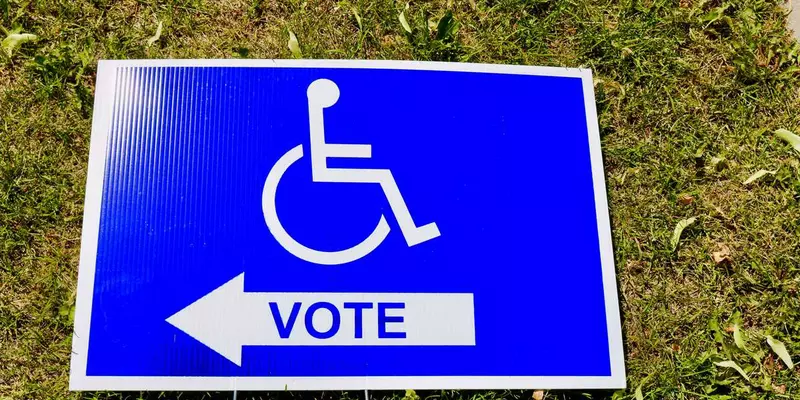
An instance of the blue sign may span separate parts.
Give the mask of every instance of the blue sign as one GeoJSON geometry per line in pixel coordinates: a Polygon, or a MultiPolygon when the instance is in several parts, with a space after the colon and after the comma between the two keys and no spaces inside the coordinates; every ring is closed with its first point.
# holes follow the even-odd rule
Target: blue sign
{"type": "Polygon", "coordinates": [[[591,74],[589,70],[497,65],[364,61],[145,60],[100,62],[90,152],[70,387],[77,390],[276,390],[500,388],[618,388],[626,386],[608,212],[591,74]]]}

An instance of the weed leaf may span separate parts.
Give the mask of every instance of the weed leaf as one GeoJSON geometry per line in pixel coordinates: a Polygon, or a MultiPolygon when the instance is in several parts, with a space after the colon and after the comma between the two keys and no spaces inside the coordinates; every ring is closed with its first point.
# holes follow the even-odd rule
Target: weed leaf
{"type": "Polygon", "coordinates": [[[744,370],[739,367],[734,361],[728,360],[727,361],[715,362],[714,364],[721,367],[730,368],[735,370],[743,377],[748,381],[750,381],[750,379],[747,375],[744,370]]]}
{"type": "Polygon", "coordinates": [[[60,307],[58,312],[60,316],[67,318],[67,320],[71,322],[74,321],[75,306],[74,301],[70,304],[65,304],[60,307]]]}
{"type": "Polygon", "coordinates": [[[677,249],[682,233],[688,226],[692,225],[696,221],[696,217],[693,217],[679,221],[675,228],[672,236],[670,241],[671,249],[673,252],[677,249]]]}
{"type": "Polygon", "coordinates": [[[730,7],[730,4],[727,3],[719,7],[713,9],[701,17],[701,21],[711,23],[715,22],[723,18],[726,9],[730,7]]]}
{"type": "Polygon", "coordinates": [[[408,8],[408,3],[407,3],[405,8],[398,16],[399,21],[403,28],[407,33],[412,33],[411,27],[410,26],[407,21],[404,13],[408,8]]]}
{"type": "Polygon", "coordinates": [[[420,398],[418,394],[412,389],[406,389],[405,394],[405,396],[401,399],[404,400],[420,400],[420,398]]]}
{"type": "Polygon", "coordinates": [[[761,169],[753,174],[749,177],[743,182],[744,185],[748,185],[768,174],[772,175],[776,174],[777,170],[767,170],[761,169]]]}
{"type": "Polygon", "coordinates": [[[2,48],[5,54],[10,58],[17,47],[22,44],[28,42],[36,40],[38,38],[36,35],[28,33],[19,33],[19,31],[11,31],[2,42],[2,48]]]}
{"type": "Polygon", "coordinates": [[[357,22],[359,29],[359,30],[363,30],[362,21],[357,9],[355,6],[351,6],[351,10],[357,22]]]}
{"type": "Polygon", "coordinates": [[[447,13],[442,17],[438,23],[437,27],[436,40],[444,40],[451,37],[454,29],[455,28],[455,24],[452,13],[451,11],[447,11],[447,13]]]}
{"type": "Polygon", "coordinates": [[[742,350],[746,352],[749,352],[746,348],[744,340],[742,336],[740,328],[738,324],[734,324],[733,329],[733,333],[734,341],[737,347],[742,350]]]}
{"type": "Polygon", "coordinates": [[[147,45],[148,47],[153,45],[156,41],[158,41],[162,33],[163,23],[164,22],[159,21],[155,34],[147,40],[147,45]]]}
{"type": "Polygon", "coordinates": [[[766,336],[767,342],[772,349],[787,366],[790,370],[794,368],[794,364],[785,346],[782,342],[775,339],[770,336],[766,336]]]}
{"type": "Polygon", "coordinates": [[[800,154],[800,136],[798,136],[792,132],[785,129],[777,129],[774,133],[780,138],[792,145],[795,150],[800,154]]]}
{"type": "Polygon", "coordinates": [[[644,400],[643,394],[642,391],[642,385],[640,384],[635,390],[634,397],[635,395],[635,400],[644,400]]]}
{"type": "Polygon", "coordinates": [[[302,58],[302,52],[297,38],[295,34],[290,30],[288,32],[289,36],[288,43],[288,47],[292,54],[296,58],[302,58]]]}

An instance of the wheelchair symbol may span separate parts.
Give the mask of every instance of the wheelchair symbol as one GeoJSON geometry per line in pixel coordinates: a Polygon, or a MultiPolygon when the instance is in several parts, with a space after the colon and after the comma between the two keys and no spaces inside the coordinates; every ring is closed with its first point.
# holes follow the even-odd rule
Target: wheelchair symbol
{"type": "MultiPolygon", "coordinates": [[[[323,109],[331,107],[338,101],[340,93],[338,86],[332,80],[318,79],[310,84],[307,90],[310,130],[310,152],[312,172],[312,182],[347,183],[368,183],[380,185],[396,218],[401,231],[409,247],[416,245],[440,236],[437,224],[431,223],[416,227],[390,169],[358,169],[328,168],[326,160],[330,158],[371,158],[371,144],[330,144],[325,142],[324,132],[323,109]]],[[[309,248],[296,241],[283,227],[278,217],[276,207],[276,192],[281,179],[290,166],[303,157],[303,145],[297,145],[282,156],[273,166],[266,179],[262,194],[262,209],[267,227],[280,245],[296,257],[312,263],[327,265],[340,265],[357,260],[367,255],[380,245],[389,233],[390,228],[383,214],[370,235],[360,243],[348,249],[337,251],[322,251],[309,248]]]]}

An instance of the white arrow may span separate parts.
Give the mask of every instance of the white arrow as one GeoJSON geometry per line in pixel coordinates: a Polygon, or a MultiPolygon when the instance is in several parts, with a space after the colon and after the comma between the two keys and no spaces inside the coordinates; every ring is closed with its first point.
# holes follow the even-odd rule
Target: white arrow
{"type": "Polygon", "coordinates": [[[242,346],[475,346],[473,294],[469,293],[260,293],[244,292],[244,274],[242,273],[170,317],[166,321],[236,364],[241,365],[242,346]]]}

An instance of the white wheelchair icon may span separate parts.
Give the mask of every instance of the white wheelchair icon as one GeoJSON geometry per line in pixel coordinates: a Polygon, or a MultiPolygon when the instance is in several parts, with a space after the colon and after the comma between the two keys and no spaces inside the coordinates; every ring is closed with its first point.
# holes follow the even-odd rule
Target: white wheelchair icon
{"type": "MultiPolygon", "coordinates": [[[[324,131],[323,109],[331,107],[338,101],[340,93],[338,86],[332,81],[327,79],[318,79],[311,83],[307,90],[310,130],[310,152],[313,182],[344,183],[368,183],[380,185],[396,218],[401,231],[409,247],[416,245],[440,236],[439,230],[435,222],[416,227],[390,169],[358,169],[328,168],[326,160],[330,158],[371,158],[371,144],[330,144],[325,142],[324,131]]],[[[357,260],[367,255],[379,246],[389,233],[390,228],[383,214],[370,235],[360,243],[348,249],[337,251],[322,251],[309,248],[301,244],[291,237],[283,227],[278,217],[276,207],[276,192],[281,179],[290,166],[304,156],[302,144],[296,146],[283,155],[273,166],[266,179],[262,194],[262,209],[267,227],[281,246],[298,258],[313,263],[327,265],[340,265],[357,260]]]]}

